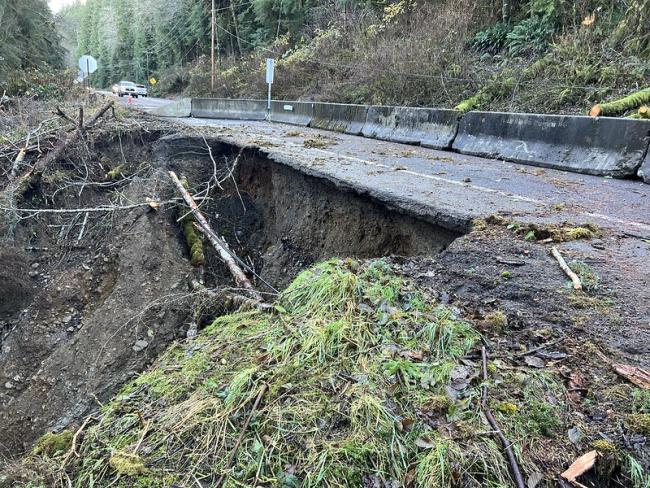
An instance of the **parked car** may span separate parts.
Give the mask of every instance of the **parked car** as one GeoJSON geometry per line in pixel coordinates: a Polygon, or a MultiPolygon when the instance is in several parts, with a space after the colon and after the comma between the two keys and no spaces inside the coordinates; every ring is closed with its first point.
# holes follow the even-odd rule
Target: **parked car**
{"type": "Polygon", "coordinates": [[[148,95],[146,86],[141,84],[137,84],[136,87],[136,92],[138,96],[147,97],[148,95]]]}
{"type": "Polygon", "coordinates": [[[132,82],[128,81],[120,81],[119,83],[112,85],[112,92],[120,97],[127,95],[131,95],[136,98],[138,96],[136,84],[132,82]]]}

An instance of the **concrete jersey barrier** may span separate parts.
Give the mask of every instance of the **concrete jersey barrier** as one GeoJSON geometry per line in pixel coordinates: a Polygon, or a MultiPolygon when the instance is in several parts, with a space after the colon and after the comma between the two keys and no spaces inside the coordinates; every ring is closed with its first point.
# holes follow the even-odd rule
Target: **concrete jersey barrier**
{"type": "Polygon", "coordinates": [[[191,102],[191,116],[201,118],[233,119],[240,120],[265,120],[267,112],[267,102],[263,100],[250,100],[244,99],[240,100],[230,99],[204,98],[193,98],[191,102]]]}
{"type": "Polygon", "coordinates": [[[650,184],[650,146],[646,152],[646,155],[638,171],[638,177],[642,179],[646,184],[650,184]]]}
{"type": "Polygon", "coordinates": [[[639,120],[601,117],[567,116],[481,112],[469,112],[461,119],[458,132],[452,147],[462,153],[486,157],[503,159],[521,163],[601,176],[624,177],[636,175],[647,147],[650,134],[650,123],[639,120]]]}
{"type": "Polygon", "coordinates": [[[312,127],[355,135],[360,135],[366,122],[368,106],[363,105],[359,105],[328,103],[313,103],[313,118],[308,126],[312,127]]]}
{"type": "Polygon", "coordinates": [[[181,99],[147,110],[148,114],[164,117],[190,117],[191,111],[191,98],[181,98],[181,99]]]}
{"type": "Polygon", "coordinates": [[[273,122],[277,122],[303,126],[308,126],[312,120],[313,116],[313,102],[273,101],[272,101],[271,105],[270,120],[273,122]]]}
{"type": "Polygon", "coordinates": [[[447,149],[451,147],[458,128],[458,122],[463,113],[457,111],[442,109],[386,106],[369,106],[366,121],[362,131],[363,136],[389,141],[413,144],[417,144],[436,149],[447,149]]]}

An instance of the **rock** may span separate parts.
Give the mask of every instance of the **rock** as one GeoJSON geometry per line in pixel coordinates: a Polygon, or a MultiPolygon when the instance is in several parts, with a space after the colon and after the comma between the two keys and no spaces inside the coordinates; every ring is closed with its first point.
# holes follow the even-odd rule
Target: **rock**
{"type": "Polygon", "coordinates": [[[148,342],[145,340],[138,340],[134,345],[132,348],[135,352],[139,352],[143,350],[148,346],[148,342]]]}
{"type": "Polygon", "coordinates": [[[5,383],[4,386],[6,389],[10,389],[14,388],[14,385],[10,382],[9,381],[5,383]]]}
{"type": "Polygon", "coordinates": [[[73,317],[69,314],[63,317],[62,322],[63,324],[67,324],[71,322],[72,318],[73,317]]]}
{"type": "Polygon", "coordinates": [[[66,330],[71,333],[75,331],[75,328],[73,327],[68,327],[66,330]]]}
{"type": "Polygon", "coordinates": [[[36,269],[40,266],[40,263],[39,262],[35,262],[31,264],[31,268],[36,269]]]}
{"type": "Polygon", "coordinates": [[[33,278],[37,277],[39,274],[39,272],[34,270],[33,270],[29,272],[28,275],[33,278]]]}
{"type": "Polygon", "coordinates": [[[605,245],[603,241],[599,239],[594,239],[591,244],[594,248],[601,250],[605,249],[605,245]]]}

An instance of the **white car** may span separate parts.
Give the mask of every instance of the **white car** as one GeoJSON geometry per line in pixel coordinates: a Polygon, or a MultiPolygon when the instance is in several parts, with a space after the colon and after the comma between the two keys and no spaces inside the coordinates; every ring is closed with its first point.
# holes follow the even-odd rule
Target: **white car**
{"type": "Polygon", "coordinates": [[[137,84],[136,87],[136,92],[138,96],[147,97],[148,95],[146,86],[141,84],[137,84]]]}
{"type": "Polygon", "coordinates": [[[121,81],[118,83],[113,85],[112,88],[113,93],[119,96],[119,97],[131,95],[136,98],[138,96],[136,84],[132,82],[128,81],[121,81]]]}

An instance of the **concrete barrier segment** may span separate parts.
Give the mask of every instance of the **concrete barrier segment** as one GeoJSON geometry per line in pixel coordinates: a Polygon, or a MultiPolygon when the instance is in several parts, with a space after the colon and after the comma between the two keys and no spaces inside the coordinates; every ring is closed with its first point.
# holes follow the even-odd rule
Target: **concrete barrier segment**
{"type": "Polygon", "coordinates": [[[270,121],[290,124],[302,126],[308,126],[312,120],[313,116],[313,102],[272,101],[271,106],[270,121]]]}
{"type": "Polygon", "coordinates": [[[267,113],[267,102],[264,100],[250,100],[244,99],[240,100],[211,98],[193,98],[191,102],[191,116],[199,118],[231,119],[242,120],[265,120],[267,113]]]}
{"type": "Polygon", "coordinates": [[[190,117],[191,111],[191,98],[181,98],[181,99],[147,110],[147,113],[157,116],[166,117],[190,117]]]}
{"type": "Polygon", "coordinates": [[[360,135],[366,122],[368,106],[362,105],[327,103],[313,103],[313,118],[308,126],[312,127],[355,135],[360,135]]]}
{"type": "Polygon", "coordinates": [[[636,176],[647,148],[650,137],[650,123],[641,120],[601,117],[502,113],[494,112],[469,112],[462,117],[452,148],[462,153],[495,159],[502,159],[526,164],[600,176],[621,177],[636,176]]]}
{"type": "Polygon", "coordinates": [[[364,136],[388,141],[420,145],[436,149],[449,149],[453,142],[462,113],[457,111],[443,109],[383,106],[369,106],[366,122],[362,132],[364,136]]]}

